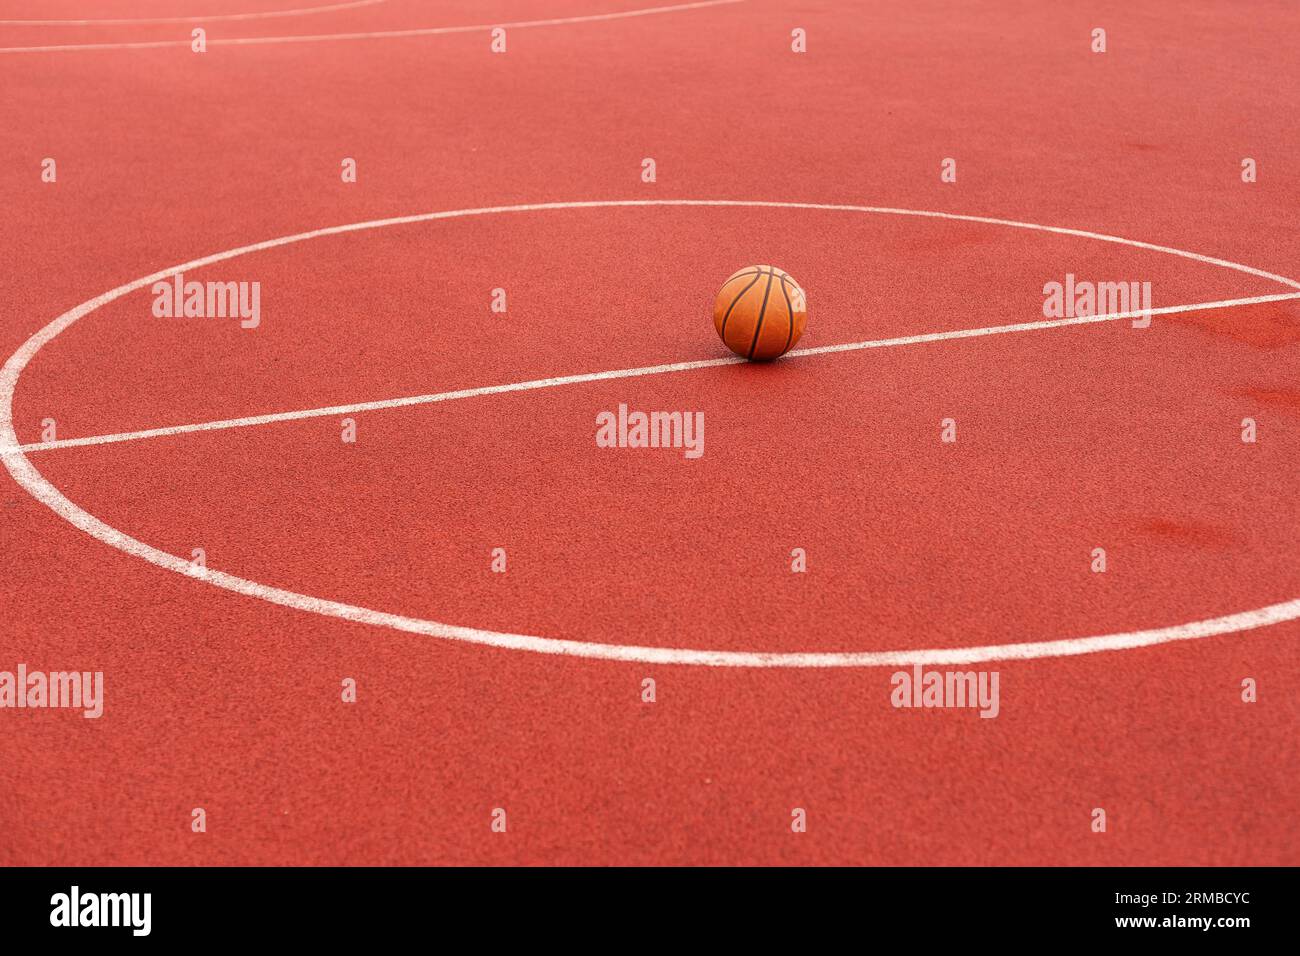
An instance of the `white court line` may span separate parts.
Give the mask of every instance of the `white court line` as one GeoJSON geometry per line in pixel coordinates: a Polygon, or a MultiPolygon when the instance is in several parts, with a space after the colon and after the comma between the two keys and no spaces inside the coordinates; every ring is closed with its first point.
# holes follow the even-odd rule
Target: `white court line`
{"type": "MultiPolygon", "coordinates": [[[[488,31],[495,28],[518,29],[598,22],[686,11],[745,2],[747,0],[697,0],[688,3],[616,12],[524,21],[487,23],[474,25],[312,35],[224,38],[208,38],[207,46],[241,46],[271,44],[417,37],[488,31]]],[[[191,46],[191,39],[172,40],[50,45],[0,48],[0,53],[65,52],[91,50],[149,49],[191,46]]]]}
{"type": "MultiPolygon", "coordinates": [[[[468,398],[577,384],[679,372],[747,363],[742,357],[724,357],[588,373],[584,373],[405,397],[258,415],[21,445],[17,451],[31,452],[114,443],[192,433],[248,427],[314,418],[411,407],[468,398]]],[[[1064,318],[980,328],[970,328],[791,350],[781,360],[868,349],[893,347],[1097,323],[1155,315],[1168,315],[1300,299],[1300,291],[1089,316],[1064,318]]],[[[15,450],[0,444],[0,453],[15,450]]]]}
{"type": "MultiPolygon", "coordinates": [[[[1210,619],[1145,630],[1086,637],[959,648],[876,651],[808,652],[725,651],[619,645],[498,632],[393,614],[273,587],[209,568],[197,568],[189,561],[162,551],[106,524],[67,498],[38,471],[19,445],[13,423],[13,397],[22,372],[43,347],[81,318],[108,303],[161,279],[247,254],[320,237],[404,224],[482,215],[559,210],[665,206],[756,207],[873,213],[983,223],[1093,239],[1156,251],[1270,279],[1295,290],[1300,282],[1227,260],[1110,235],[1015,221],[928,211],[879,207],[725,200],[619,200],[484,207],[393,218],[320,229],[253,244],[200,258],[125,284],[72,308],[36,332],[0,368],[0,459],[19,486],[66,521],[101,542],[154,565],[248,597],[310,613],[427,636],[507,649],[584,658],[651,663],[736,667],[848,667],[969,664],[1003,660],[1025,660],[1129,649],[1245,631],[1300,618],[1300,598],[1210,619]]],[[[843,345],[801,350],[815,355],[844,349],[843,345]]],[[[742,360],[721,359],[714,364],[733,364],[742,360]]],[[[1063,324],[1061,319],[1033,325],[1063,324]]]]}
{"type": "Polygon", "coordinates": [[[238,21],[287,17],[336,11],[380,4],[388,0],[351,0],[322,6],[270,11],[230,14],[179,16],[153,18],[93,19],[0,19],[0,26],[99,26],[122,25],[148,25],[199,22],[238,21]]]}

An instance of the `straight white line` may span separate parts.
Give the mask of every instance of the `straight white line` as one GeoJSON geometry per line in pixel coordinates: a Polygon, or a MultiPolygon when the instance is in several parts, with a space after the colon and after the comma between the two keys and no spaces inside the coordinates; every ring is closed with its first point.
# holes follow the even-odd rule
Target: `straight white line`
{"type": "MultiPolygon", "coordinates": [[[[741,357],[725,357],[589,373],[581,373],[510,383],[351,404],[281,412],[126,432],[26,444],[16,447],[0,446],[0,454],[42,451],[122,442],[192,433],[248,427],[299,420],[409,407],[482,396],[601,381],[696,370],[745,363],[741,357]]],[[[1064,318],[980,328],[970,328],[793,350],[785,355],[787,359],[868,349],[892,347],[1113,321],[1144,316],[1149,312],[1136,310],[1099,315],[1064,318]]],[[[1150,315],[1166,315],[1300,299],[1300,292],[1238,298],[1149,309],[1150,315]]]]}
{"type": "MultiPolygon", "coordinates": [[[[243,46],[268,44],[418,37],[487,31],[496,28],[517,29],[598,22],[685,11],[746,2],[746,0],[698,0],[689,3],[617,12],[525,21],[489,23],[472,25],[332,34],[226,38],[208,38],[207,46],[243,46]]],[[[27,53],[102,50],[148,49],[191,46],[191,39],[145,41],[81,44],[67,44],[0,48],[0,53],[27,53]]]]}
{"type": "Polygon", "coordinates": [[[196,22],[238,21],[290,17],[298,15],[314,14],[375,5],[386,2],[388,0],[350,0],[350,2],[336,3],[322,6],[270,11],[228,14],[180,16],[151,18],[93,19],[0,19],[0,26],[88,26],[149,25],[196,22]]]}

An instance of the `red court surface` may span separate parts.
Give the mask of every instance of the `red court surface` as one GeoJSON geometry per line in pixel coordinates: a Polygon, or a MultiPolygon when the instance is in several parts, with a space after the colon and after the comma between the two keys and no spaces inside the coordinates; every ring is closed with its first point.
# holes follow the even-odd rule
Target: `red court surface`
{"type": "Polygon", "coordinates": [[[1263,865],[1300,863],[1300,562],[1300,232],[1300,62],[1284,40],[1300,32],[1296,5],[776,0],[385,0],[53,0],[0,3],[0,457],[0,671],[102,671],[103,716],[51,708],[0,708],[0,864],[578,864],[1263,865]],[[772,363],[731,362],[709,312],[722,280],[749,263],[777,263],[808,291],[808,328],[794,353],[772,363]],[[261,321],[155,317],[151,275],[257,243],[267,246],[185,270],[186,279],[261,283],[261,321]],[[1044,286],[1066,278],[1150,282],[1157,315],[1012,329],[1044,320],[1044,286]],[[913,667],[998,673],[999,713],[893,707],[892,676],[913,667]],[[595,419],[619,407],[704,413],[705,451],[597,447],[595,419]]]}

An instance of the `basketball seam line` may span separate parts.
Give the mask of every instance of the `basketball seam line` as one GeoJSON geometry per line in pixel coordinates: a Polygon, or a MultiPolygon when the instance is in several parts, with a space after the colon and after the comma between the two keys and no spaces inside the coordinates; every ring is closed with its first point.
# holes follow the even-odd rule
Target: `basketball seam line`
{"type": "Polygon", "coordinates": [[[747,358],[752,360],[753,356],[762,327],[765,313],[769,299],[774,267],[769,267],[768,275],[768,282],[765,289],[764,298],[756,324],[754,336],[747,358]]]}
{"type": "Polygon", "coordinates": [[[734,281],[745,278],[751,275],[757,275],[758,273],[741,272],[730,277],[725,281],[723,285],[719,290],[719,294],[726,289],[727,285],[734,281]]]}
{"type": "Polygon", "coordinates": [[[733,309],[739,301],[756,283],[762,274],[761,271],[755,273],[754,277],[749,284],[733,299],[726,312],[720,330],[720,334],[725,344],[726,340],[725,330],[727,322],[733,309]]]}
{"type": "Polygon", "coordinates": [[[782,353],[788,352],[793,342],[794,321],[793,307],[788,293],[785,287],[784,277],[781,283],[781,290],[786,302],[789,319],[789,329],[786,346],[782,353]]]}

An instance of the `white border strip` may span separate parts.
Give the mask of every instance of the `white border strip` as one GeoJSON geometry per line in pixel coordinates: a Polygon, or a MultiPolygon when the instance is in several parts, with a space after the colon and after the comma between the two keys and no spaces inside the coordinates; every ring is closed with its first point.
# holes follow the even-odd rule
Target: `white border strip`
{"type": "MultiPolygon", "coordinates": [[[[520,29],[600,22],[687,11],[746,2],[746,0],[697,0],[689,3],[599,14],[512,22],[350,33],[286,36],[221,38],[209,38],[206,46],[245,46],[269,44],[402,38],[432,36],[487,31],[495,28],[520,29]]],[[[191,39],[81,44],[65,44],[0,48],[0,53],[69,52],[91,50],[129,50],[186,47],[191,46],[191,39]]]]}
{"type": "MultiPolygon", "coordinates": [[[[158,566],[242,595],[302,611],[427,636],[513,650],[605,660],[728,667],[848,667],[969,664],[1003,660],[1025,660],[1137,648],[1250,630],[1300,618],[1300,598],[1215,618],[1153,629],[1088,637],[961,648],[821,653],[730,651],[605,644],[490,631],[392,614],[277,588],[207,568],[166,553],[113,528],[69,500],[40,473],[24,453],[14,432],[13,403],[18,378],[40,349],[82,317],[116,299],[161,279],[254,252],[325,236],[402,224],[479,215],[545,210],[664,206],[758,207],[866,212],[986,223],[1089,238],[1157,251],[1263,277],[1300,290],[1300,282],[1226,260],[1103,234],[983,217],[881,207],[719,200],[638,200],[536,204],[467,209],[373,221],[317,230],[249,245],[198,259],[128,283],[71,309],[35,333],[11,356],[0,371],[0,457],[12,477],[37,500],[77,528],[120,551],[158,566]]],[[[802,351],[818,354],[847,348],[830,346],[802,351]]],[[[712,360],[726,365],[738,360],[712,360]]]]}

